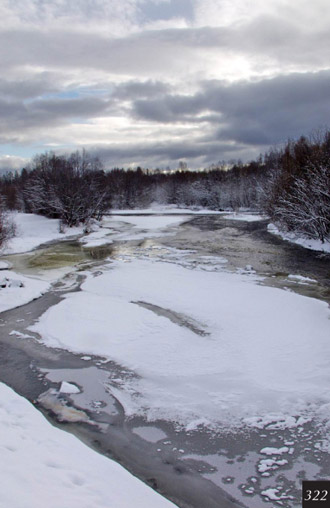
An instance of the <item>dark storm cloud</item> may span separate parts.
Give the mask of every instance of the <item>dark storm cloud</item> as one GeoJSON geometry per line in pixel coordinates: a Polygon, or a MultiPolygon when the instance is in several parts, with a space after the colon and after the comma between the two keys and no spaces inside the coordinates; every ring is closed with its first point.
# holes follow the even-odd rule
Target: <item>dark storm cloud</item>
{"type": "Polygon", "coordinates": [[[203,84],[203,90],[193,96],[169,95],[164,97],[160,100],[136,100],[133,109],[135,115],[141,118],[158,122],[167,123],[171,122],[180,123],[186,121],[204,122],[206,119],[214,124],[218,123],[219,127],[216,131],[216,137],[220,139],[234,140],[250,145],[263,145],[285,140],[288,136],[294,136],[311,131],[329,122],[330,98],[330,71],[315,73],[293,74],[255,82],[241,82],[229,85],[220,81],[207,82],[203,84]]]}
{"type": "Polygon", "coordinates": [[[175,163],[182,159],[186,159],[192,162],[198,160],[206,166],[212,162],[220,160],[224,156],[229,159],[240,150],[245,148],[243,145],[229,146],[225,143],[217,141],[207,142],[200,140],[176,142],[171,140],[161,142],[132,144],[124,144],[111,146],[105,146],[101,148],[89,148],[103,160],[107,168],[119,167],[125,164],[134,163],[138,162],[142,167],[147,167],[156,163],[164,166],[175,163]]]}
{"type": "Polygon", "coordinates": [[[265,80],[255,83],[241,83],[218,89],[214,84],[204,92],[203,97],[209,108],[222,114],[223,126],[218,129],[218,139],[231,139],[248,144],[265,145],[284,141],[289,137],[294,137],[325,125],[329,122],[330,98],[330,71],[317,73],[295,74],[265,80]]]}
{"type": "Polygon", "coordinates": [[[201,112],[203,108],[200,100],[199,95],[194,96],[168,95],[159,100],[155,99],[151,100],[138,100],[134,102],[133,109],[133,113],[138,117],[157,122],[179,122],[188,121],[192,118],[195,118],[195,114],[201,112]]]}

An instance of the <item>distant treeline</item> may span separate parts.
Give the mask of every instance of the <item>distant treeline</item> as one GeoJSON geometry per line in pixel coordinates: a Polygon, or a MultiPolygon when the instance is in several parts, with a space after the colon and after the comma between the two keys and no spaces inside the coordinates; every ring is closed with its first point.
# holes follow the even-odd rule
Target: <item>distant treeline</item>
{"type": "Polygon", "coordinates": [[[0,179],[0,192],[4,208],[41,214],[48,217],[61,219],[62,224],[72,226],[82,222],[88,224],[91,218],[99,219],[108,209],[145,208],[155,201],[162,204],[174,204],[184,207],[202,207],[219,210],[246,208],[267,213],[280,228],[324,241],[330,239],[330,131],[325,132],[287,142],[283,147],[269,150],[266,154],[247,164],[237,163],[228,168],[224,165],[214,166],[203,171],[190,171],[184,167],[174,172],[140,169],[133,170],[115,169],[105,172],[99,159],[83,151],[64,156],[48,153],[36,156],[29,167],[16,174],[8,173],[0,179]]]}

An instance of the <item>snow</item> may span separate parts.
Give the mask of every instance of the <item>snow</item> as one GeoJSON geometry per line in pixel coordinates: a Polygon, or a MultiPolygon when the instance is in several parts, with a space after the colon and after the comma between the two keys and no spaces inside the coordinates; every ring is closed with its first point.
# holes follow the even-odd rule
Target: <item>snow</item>
{"type": "Polygon", "coordinates": [[[73,394],[80,393],[80,389],[74,384],[64,381],[62,381],[60,388],[60,393],[71,394],[73,394]]]}
{"type": "Polygon", "coordinates": [[[266,219],[266,217],[262,215],[254,213],[254,214],[243,212],[235,212],[228,214],[224,215],[224,218],[227,219],[241,221],[252,222],[264,220],[266,219]]]}
{"type": "Polygon", "coordinates": [[[107,244],[111,244],[115,241],[120,240],[134,240],[150,238],[167,235],[170,233],[162,231],[166,228],[178,226],[190,217],[183,215],[182,210],[179,216],[159,216],[152,214],[147,216],[138,214],[131,216],[124,213],[120,215],[111,214],[103,218],[100,228],[85,236],[80,238],[80,242],[86,247],[95,247],[107,244]]]}
{"type": "MultiPolygon", "coordinates": [[[[10,240],[6,246],[0,253],[3,255],[26,252],[31,250],[46,242],[54,240],[61,240],[75,235],[79,235],[83,233],[83,228],[70,228],[64,233],[59,233],[59,220],[55,219],[49,219],[38,215],[22,213],[13,213],[12,217],[16,225],[16,237],[10,240]]],[[[43,274],[39,274],[38,278],[15,273],[13,270],[6,270],[6,268],[10,268],[11,264],[5,260],[0,262],[1,279],[8,279],[7,287],[0,289],[0,312],[23,305],[39,297],[49,289],[51,283],[64,274],[69,270],[63,269],[53,270],[43,274]],[[21,282],[24,287],[19,287],[21,282]]]]}
{"type": "Polygon", "coordinates": [[[163,440],[167,438],[167,434],[163,431],[162,430],[155,427],[145,426],[139,426],[141,427],[137,427],[133,428],[133,432],[138,435],[143,439],[147,441],[152,443],[156,443],[163,440]]]}
{"type": "Polygon", "coordinates": [[[271,413],[264,416],[252,417],[248,417],[244,419],[245,424],[251,427],[262,429],[266,428],[270,430],[275,430],[294,429],[301,426],[310,421],[310,419],[302,416],[297,417],[280,414],[275,414],[271,413]]]}
{"type": "Polygon", "coordinates": [[[205,208],[193,207],[195,208],[179,207],[175,205],[164,205],[154,202],[149,208],[141,209],[112,209],[110,214],[117,215],[142,215],[149,214],[147,215],[166,214],[180,214],[189,213],[189,215],[197,215],[201,214],[210,215],[214,215],[223,214],[224,212],[215,211],[205,208]]]}
{"type": "MultiPolygon", "coordinates": [[[[188,219],[189,219],[189,216],[180,215],[178,216],[157,216],[153,215],[147,216],[127,216],[123,217],[112,214],[112,219],[119,220],[132,225],[140,229],[149,231],[154,230],[158,231],[165,228],[178,225],[188,219]]],[[[106,220],[104,218],[104,223],[106,220]]]]}
{"type": "Polygon", "coordinates": [[[32,335],[26,334],[16,330],[12,330],[9,334],[11,336],[15,336],[19,338],[24,339],[35,338],[32,335]]]}
{"type": "Polygon", "coordinates": [[[263,491],[262,490],[262,495],[267,497],[272,500],[277,500],[281,498],[277,496],[278,490],[275,488],[269,488],[263,491]]]}
{"type": "Polygon", "coordinates": [[[17,274],[13,271],[3,270],[0,275],[8,279],[13,282],[12,287],[0,288],[0,312],[2,312],[12,308],[18,307],[29,302],[30,301],[39,297],[49,289],[49,282],[17,274]],[[19,287],[19,282],[23,283],[23,287],[19,287]]]}
{"type": "Polygon", "coordinates": [[[11,266],[9,262],[5,261],[0,261],[0,270],[6,270],[10,268],[11,266]]]}
{"type": "Polygon", "coordinates": [[[110,234],[111,232],[109,230],[105,231],[105,229],[100,228],[97,230],[92,232],[87,235],[82,237],[79,239],[80,243],[84,244],[85,247],[95,247],[106,244],[107,243],[112,243],[112,238],[110,238],[110,234]]]}
{"type": "MultiPolygon", "coordinates": [[[[102,380],[109,392],[120,401],[127,415],[141,415],[151,422],[161,418],[168,419],[184,427],[187,432],[195,432],[201,427],[211,429],[246,427],[271,430],[290,429],[290,439],[314,418],[330,428],[330,396],[328,367],[330,356],[330,331],[329,308],[323,302],[274,288],[258,285],[251,264],[235,274],[223,271],[227,260],[216,256],[200,256],[196,252],[146,244],[143,248],[125,251],[95,278],[88,270],[81,291],[68,294],[56,305],[50,308],[31,329],[40,333],[45,344],[83,354],[87,361],[94,355],[115,361],[133,374],[124,378],[102,380]]],[[[0,446],[5,449],[3,464],[8,464],[11,475],[5,506],[31,508],[40,506],[86,507],[173,506],[110,461],[94,453],[76,440],[74,445],[61,434],[55,435],[46,421],[25,401],[12,403],[22,409],[20,418],[7,402],[6,388],[0,386],[0,428],[8,424],[9,434],[1,432],[0,446]],[[19,493],[16,504],[17,482],[30,488],[28,495],[19,493]],[[35,447],[36,460],[31,471],[29,464],[35,447]],[[55,457],[56,466],[48,466],[48,457],[55,457]],[[135,490],[148,490],[136,500],[135,490]],[[8,419],[2,418],[3,407],[8,419]],[[113,478],[113,486],[109,486],[109,478],[113,478]]],[[[85,246],[95,246],[119,240],[157,237],[168,234],[165,228],[174,227],[187,219],[179,209],[176,216],[109,216],[87,236],[81,239],[85,246]]],[[[22,227],[17,242],[8,246],[19,253],[49,240],[66,238],[58,232],[58,221],[18,213],[16,219],[22,227]]],[[[3,269],[2,277],[23,283],[23,287],[7,287],[0,290],[0,311],[26,303],[48,289],[50,281],[38,280],[3,269]]],[[[61,379],[60,389],[42,393],[44,407],[50,406],[62,421],[83,421],[90,425],[88,414],[60,404],[61,394],[78,394],[80,383],[66,374],[61,379]]],[[[277,448],[268,445],[259,452],[264,456],[256,467],[261,475],[270,477],[278,468],[286,466],[294,449],[284,446],[277,448]]],[[[148,423],[132,431],[153,443],[167,435],[148,423]]],[[[314,280],[292,273],[288,279],[299,284],[311,284],[314,280]]],[[[262,495],[286,499],[286,494],[270,487],[262,495]]],[[[326,436],[319,444],[320,449],[330,451],[329,441],[326,436]]],[[[13,330],[12,334],[24,339],[32,336],[13,330]]],[[[248,215],[240,212],[238,220],[253,220],[248,215]]],[[[9,392],[10,398],[21,399],[9,392]]],[[[1,477],[7,479],[6,470],[1,477]]]]}
{"type": "Polygon", "coordinates": [[[268,455],[281,455],[289,452],[289,448],[285,446],[283,447],[278,448],[270,447],[266,447],[261,450],[260,449],[260,453],[268,455]]]}
{"type": "MultiPolygon", "coordinates": [[[[187,269],[177,265],[156,261],[126,260],[113,262],[111,270],[96,277],[88,276],[80,292],[67,295],[63,301],[48,310],[32,329],[38,332],[47,346],[66,348],[74,352],[104,356],[116,361],[139,375],[122,386],[110,386],[113,395],[119,398],[128,414],[144,414],[148,419],[167,418],[192,428],[202,416],[212,423],[262,425],[262,419],[284,427],[286,423],[294,429],[309,419],[300,421],[295,415],[316,411],[330,403],[328,364],[325,358],[330,358],[330,323],[328,306],[323,302],[278,289],[256,285],[248,275],[187,269]],[[191,318],[205,334],[198,334],[186,325],[191,318]],[[181,323],[171,321],[171,311],[182,317],[181,323]],[[160,316],[157,308],[164,309],[160,316]],[[150,304],[157,306],[154,312],[150,304]]],[[[327,410],[322,417],[330,417],[327,410]]]]}
{"type": "Polygon", "coordinates": [[[304,284],[317,283],[317,280],[299,275],[290,274],[289,276],[288,274],[288,279],[289,279],[298,283],[299,284],[304,284]]]}
{"type": "Polygon", "coordinates": [[[305,238],[306,237],[301,237],[294,233],[284,232],[279,230],[277,226],[271,223],[269,223],[267,228],[269,232],[275,235],[280,237],[284,240],[286,240],[312,250],[325,252],[330,254],[330,242],[326,241],[322,244],[321,240],[305,238]]]}
{"type": "Polygon", "coordinates": [[[288,499],[293,499],[293,496],[289,495],[288,495],[285,493],[282,494],[280,488],[268,488],[261,492],[261,494],[271,500],[278,501],[288,499]]]}
{"type": "Polygon", "coordinates": [[[2,486],[0,504],[1,508],[59,508],[92,508],[127,508],[131,506],[138,508],[169,508],[175,506],[137,479],[116,463],[92,450],[72,435],[54,427],[26,400],[4,384],[0,384],[0,473],[2,486]]]}
{"type": "Polygon", "coordinates": [[[54,240],[58,240],[83,233],[83,227],[69,228],[63,233],[59,232],[59,219],[51,219],[37,215],[18,212],[19,213],[13,213],[11,216],[16,226],[16,236],[10,240],[6,246],[2,251],[2,254],[9,254],[26,252],[35,248],[44,243],[54,240]]]}
{"type": "Polygon", "coordinates": [[[288,464],[288,461],[285,459],[278,460],[270,459],[261,459],[258,465],[258,470],[260,473],[264,473],[270,470],[276,470],[280,467],[288,464]]]}

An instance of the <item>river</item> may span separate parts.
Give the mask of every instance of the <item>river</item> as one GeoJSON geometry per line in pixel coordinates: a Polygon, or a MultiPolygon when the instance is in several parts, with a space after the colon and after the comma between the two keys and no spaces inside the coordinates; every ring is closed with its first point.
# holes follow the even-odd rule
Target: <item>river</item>
{"type": "MultiPolygon", "coordinates": [[[[96,450],[116,460],[138,477],[183,508],[228,508],[238,506],[261,508],[269,498],[262,494],[268,486],[269,476],[263,476],[259,451],[271,443],[277,449],[294,439],[294,446],[287,462],[276,461],[266,470],[276,477],[279,492],[290,493],[274,500],[277,506],[289,507],[300,506],[300,480],[324,476],[330,469],[329,454],[321,450],[316,453],[313,444],[322,438],[320,428],[310,421],[301,427],[300,439],[290,428],[245,428],[238,432],[210,432],[204,426],[190,433],[170,421],[159,419],[151,423],[141,416],[127,417],[114,389],[109,388],[113,379],[126,383],[137,373],[113,361],[99,356],[75,354],[60,349],[50,348],[40,343],[38,335],[28,330],[46,310],[60,302],[63,295],[79,291],[86,269],[96,274],[111,267],[112,260],[121,259],[125,256],[147,258],[154,255],[163,260],[172,249],[185,253],[185,263],[191,267],[208,258],[225,260],[224,269],[233,273],[250,271],[260,278],[256,283],[274,287],[330,302],[330,256],[290,244],[268,233],[266,221],[250,222],[231,220],[218,216],[185,217],[182,224],[159,236],[149,234],[126,240],[117,239],[108,245],[85,248],[77,241],[65,241],[43,246],[32,253],[6,256],[16,270],[31,275],[47,270],[66,267],[68,272],[49,292],[28,304],[1,314],[0,367],[0,379],[36,405],[54,425],[73,433],[96,450]],[[59,396],[55,390],[62,379],[68,379],[83,388],[80,394],[59,396]]],[[[121,231],[125,217],[116,217],[117,227],[121,231]]],[[[181,317],[174,312],[167,317],[175,322],[181,317]]],[[[156,306],[152,310],[158,314],[164,312],[156,306]]]]}

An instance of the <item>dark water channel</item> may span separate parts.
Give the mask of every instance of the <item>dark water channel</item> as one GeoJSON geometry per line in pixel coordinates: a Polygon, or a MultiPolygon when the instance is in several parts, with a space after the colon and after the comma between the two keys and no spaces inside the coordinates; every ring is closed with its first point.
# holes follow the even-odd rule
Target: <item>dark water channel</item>
{"type": "Polygon", "coordinates": [[[267,221],[259,221],[249,222],[226,219],[220,216],[202,216],[189,220],[181,229],[174,239],[170,239],[170,245],[179,248],[194,248],[207,254],[222,256],[228,260],[227,268],[236,271],[250,265],[256,272],[264,278],[263,284],[283,288],[287,288],[303,295],[321,299],[330,303],[330,254],[311,250],[281,239],[267,231],[267,221]],[[297,280],[288,278],[289,275],[298,275],[316,280],[310,284],[297,280]]]}
{"type": "MultiPolygon", "coordinates": [[[[116,460],[138,477],[183,508],[231,508],[238,506],[261,508],[267,499],[259,494],[267,485],[268,479],[258,476],[256,466],[258,459],[256,451],[268,445],[281,446],[285,440],[293,439],[291,431],[257,430],[245,430],[236,434],[223,432],[211,433],[204,427],[188,433],[173,423],[161,420],[151,423],[139,417],[126,418],[123,408],[116,397],[116,380],[125,381],[136,374],[111,361],[99,357],[73,354],[62,350],[48,348],[41,344],[37,335],[27,330],[49,307],[58,303],[66,292],[78,291],[84,277],[78,269],[103,270],[105,258],[113,258],[124,249],[143,248],[144,242],[117,243],[88,250],[82,249],[78,242],[72,241],[45,246],[34,253],[7,257],[22,273],[31,273],[40,270],[69,266],[72,270],[46,294],[24,306],[0,314],[0,379],[36,405],[54,425],[73,433],[96,450],[116,460]],[[69,395],[58,393],[61,380],[75,383],[81,390],[81,394],[69,395]]],[[[330,302],[330,256],[292,245],[268,233],[265,222],[232,221],[215,216],[197,216],[179,227],[173,235],[151,241],[179,249],[194,249],[199,254],[225,257],[228,261],[226,268],[233,271],[244,270],[247,265],[265,278],[261,283],[281,287],[330,302]],[[289,274],[297,274],[317,281],[307,284],[288,279],[289,274]]],[[[311,424],[303,426],[301,442],[295,442],[295,450],[286,469],[279,471],[277,481],[292,496],[273,506],[295,507],[300,505],[300,493],[296,479],[310,479],[316,475],[323,476],[330,470],[329,454],[305,452],[303,439],[312,436],[317,440],[320,430],[311,424]]]]}

